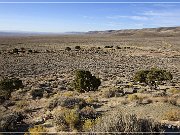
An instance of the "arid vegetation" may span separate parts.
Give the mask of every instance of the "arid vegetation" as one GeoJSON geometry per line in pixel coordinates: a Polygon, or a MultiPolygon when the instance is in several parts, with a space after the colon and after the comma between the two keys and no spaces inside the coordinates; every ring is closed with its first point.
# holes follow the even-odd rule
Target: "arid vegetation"
{"type": "Polygon", "coordinates": [[[21,131],[31,135],[35,132],[72,132],[78,134],[78,132],[162,132],[167,131],[178,132],[180,124],[179,114],[180,110],[180,50],[179,45],[180,41],[178,35],[169,37],[164,36],[154,37],[148,37],[144,36],[140,37],[100,34],[91,35],[85,35],[51,36],[13,37],[0,37],[0,75],[1,79],[0,84],[0,131],[7,132],[14,132],[21,131]]]}

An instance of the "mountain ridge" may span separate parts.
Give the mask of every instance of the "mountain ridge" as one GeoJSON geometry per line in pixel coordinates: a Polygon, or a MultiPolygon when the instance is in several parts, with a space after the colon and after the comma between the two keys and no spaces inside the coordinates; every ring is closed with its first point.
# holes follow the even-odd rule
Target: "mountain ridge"
{"type": "Polygon", "coordinates": [[[90,31],[86,33],[89,34],[98,34],[105,35],[120,36],[180,36],[180,26],[176,27],[165,27],[153,28],[149,28],[135,29],[131,29],[117,30],[113,30],[97,31],[90,31]]]}
{"type": "Polygon", "coordinates": [[[79,32],[63,32],[59,33],[47,32],[35,32],[17,31],[0,31],[0,35],[1,37],[12,36],[36,36],[41,35],[39,36],[46,35],[84,35],[82,34],[89,35],[102,35],[119,36],[145,36],[149,37],[156,36],[180,36],[180,26],[176,26],[178,27],[168,27],[150,28],[135,29],[131,29],[113,30],[97,31],[79,32]]]}

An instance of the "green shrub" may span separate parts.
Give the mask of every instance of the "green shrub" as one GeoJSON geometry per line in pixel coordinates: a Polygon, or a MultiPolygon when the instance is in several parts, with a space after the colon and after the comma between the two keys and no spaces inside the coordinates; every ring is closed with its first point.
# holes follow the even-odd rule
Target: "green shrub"
{"type": "Polygon", "coordinates": [[[83,127],[83,131],[85,131],[89,132],[90,129],[97,124],[100,120],[100,118],[95,118],[97,119],[88,119],[84,121],[83,127]]]}
{"type": "Polygon", "coordinates": [[[52,109],[58,106],[69,108],[71,108],[71,109],[75,107],[76,106],[77,106],[81,109],[87,105],[87,104],[84,99],[72,97],[62,97],[60,98],[56,98],[50,101],[48,108],[52,109]]]}
{"type": "Polygon", "coordinates": [[[54,116],[53,118],[55,123],[58,127],[59,130],[64,131],[71,131],[75,129],[75,128],[79,128],[78,127],[76,127],[80,125],[79,114],[77,109],[70,109],[64,108],[60,110],[58,110],[56,111],[54,116]]]}
{"type": "Polygon", "coordinates": [[[65,98],[61,98],[59,101],[59,105],[63,107],[70,108],[74,108],[76,106],[80,107],[78,108],[82,108],[87,105],[86,104],[86,103],[84,99],[71,97],[67,97],[65,98]]]}
{"type": "Polygon", "coordinates": [[[72,110],[67,110],[65,113],[64,118],[67,124],[69,125],[70,129],[74,129],[77,124],[78,124],[79,120],[79,115],[78,110],[74,109],[70,109],[72,110]]]}
{"type": "Polygon", "coordinates": [[[137,72],[136,73],[134,79],[134,81],[142,83],[147,83],[147,75],[149,72],[149,70],[142,70],[137,72]]]}
{"type": "Polygon", "coordinates": [[[80,50],[82,48],[79,46],[75,46],[75,49],[80,50]]]}
{"type": "Polygon", "coordinates": [[[96,119],[98,116],[99,115],[93,107],[92,107],[87,106],[85,107],[84,108],[80,110],[80,114],[81,120],[90,119],[96,119]]]}
{"type": "Polygon", "coordinates": [[[136,72],[135,76],[134,77],[134,81],[147,84],[148,85],[152,88],[152,87],[156,88],[158,84],[159,84],[163,81],[172,80],[172,78],[173,78],[171,73],[165,70],[158,69],[154,68],[150,69],[152,70],[143,70],[136,72]]]}
{"type": "Polygon", "coordinates": [[[73,131],[75,130],[82,131],[83,128],[88,128],[96,123],[99,117],[97,117],[97,112],[93,109],[95,108],[89,107],[85,107],[82,109],[80,111],[78,107],[74,107],[73,109],[63,108],[56,110],[53,118],[55,123],[58,128],[58,130],[63,131],[73,131]],[[89,120],[91,121],[88,121],[89,120]],[[91,122],[93,123],[90,123],[91,122]]]}
{"type": "Polygon", "coordinates": [[[28,52],[29,53],[33,53],[33,50],[29,49],[28,52]]]}
{"type": "Polygon", "coordinates": [[[43,96],[44,90],[42,89],[34,89],[31,91],[31,95],[33,99],[36,99],[38,96],[38,98],[42,98],[43,96]]]}
{"type": "Polygon", "coordinates": [[[103,48],[113,48],[113,46],[106,46],[103,48]]]}
{"type": "Polygon", "coordinates": [[[70,51],[72,49],[70,47],[66,47],[65,49],[66,51],[70,51]]]}
{"type": "Polygon", "coordinates": [[[34,50],[33,53],[41,53],[37,50],[34,50]]]}
{"type": "Polygon", "coordinates": [[[9,99],[11,95],[11,91],[6,91],[0,90],[0,103],[3,103],[4,101],[9,99]]]}
{"type": "Polygon", "coordinates": [[[121,49],[121,47],[117,46],[116,45],[116,49],[121,49]]]}
{"type": "Polygon", "coordinates": [[[12,52],[18,54],[19,50],[16,48],[15,48],[11,51],[14,51],[12,52]]]}
{"type": "Polygon", "coordinates": [[[69,126],[67,122],[66,122],[64,117],[66,112],[66,109],[62,108],[64,109],[60,109],[56,110],[53,116],[53,120],[55,125],[58,127],[58,131],[68,131],[69,130],[68,127],[69,129],[68,125],[69,126]]]}
{"type": "Polygon", "coordinates": [[[23,88],[23,84],[22,81],[17,78],[13,78],[9,79],[7,78],[5,78],[1,80],[0,83],[0,98],[1,102],[4,100],[9,99],[11,94],[12,91],[13,93],[13,90],[21,88],[23,88]]]}
{"type": "Polygon", "coordinates": [[[100,79],[95,77],[96,76],[92,76],[92,75],[89,71],[81,70],[76,70],[75,75],[75,80],[73,81],[73,85],[76,91],[77,90],[78,92],[82,92],[95,91],[97,90],[101,83],[100,79]]]}
{"type": "Polygon", "coordinates": [[[0,89],[3,90],[12,90],[16,89],[23,88],[23,84],[22,81],[17,78],[14,78],[10,79],[6,78],[0,81],[0,89]]]}
{"type": "Polygon", "coordinates": [[[17,128],[20,123],[24,120],[25,116],[21,113],[13,113],[9,114],[6,114],[1,117],[0,118],[0,131],[3,132],[1,131],[7,132],[14,131],[14,132],[19,130],[17,129],[19,128],[17,128]]]}

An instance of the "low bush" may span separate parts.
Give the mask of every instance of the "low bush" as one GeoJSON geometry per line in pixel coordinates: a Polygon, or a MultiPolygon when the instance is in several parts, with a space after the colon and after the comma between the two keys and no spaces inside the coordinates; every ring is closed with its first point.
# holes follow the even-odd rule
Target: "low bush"
{"type": "Polygon", "coordinates": [[[180,89],[175,88],[171,88],[167,91],[173,94],[177,94],[180,93],[180,89]]]}
{"type": "Polygon", "coordinates": [[[177,105],[177,99],[172,97],[169,97],[167,101],[168,103],[173,105],[177,105]]]}
{"type": "Polygon", "coordinates": [[[85,99],[86,103],[89,104],[93,104],[94,102],[98,102],[98,99],[94,97],[87,97],[89,98],[85,99]]]}
{"type": "Polygon", "coordinates": [[[140,99],[139,98],[137,95],[133,94],[129,95],[128,94],[128,99],[131,101],[136,100],[140,99]]]}
{"type": "Polygon", "coordinates": [[[65,49],[66,51],[70,51],[72,49],[70,47],[66,47],[65,49]]]}
{"type": "Polygon", "coordinates": [[[11,51],[14,53],[18,54],[19,50],[16,48],[15,48],[11,51]]]}
{"type": "Polygon", "coordinates": [[[56,110],[53,116],[53,120],[55,125],[59,128],[56,129],[59,131],[68,131],[69,129],[68,130],[69,126],[67,122],[66,122],[64,117],[66,112],[65,110],[67,109],[65,108],[61,109],[56,110]]]}
{"type": "Polygon", "coordinates": [[[100,123],[100,118],[99,117],[95,119],[86,119],[84,122],[83,127],[83,131],[89,132],[91,128],[97,124],[99,121],[100,123]]]}
{"type": "Polygon", "coordinates": [[[33,99],[40,98],[44,97],[43,96],[44,90],[42,89],[34,89],[31,91],[31,95],[33,99]]]}
{"type": "Polygon", "coordinates": [[[113,46],[106,46],[103,48],[113,48],[113,46]]]}
{"type": "Polygon", "coordinates": [[[84,108],[80,110],[80,116],[81,120],[92,119],[96,119],[98,116],[98,112],[97,114],[96,110],[92,107],[87,106],[85,107],[84,108]]]}
{"type": "Polygon", "coordinates": [[[33,53],[33,50],[29,49],[28,52],[29,53],[33,53]]]}
{"type": "MultiPolygon", "coordinates": [[[[99,122],[89,130],[91,132],[102,132],[103,135],[107,134],[107,132],[149,132],[148,134],[151,134],[150,132],[161,132],[163,131],[163,127],[158,123],[154,122],[153,120],[147,119],[138,119],[136,115],[130,114],[123,115],[123,113],[119,111],[115,111],[110,114],[107,114],[100,118],[99,122]]],[[[95,135],[98,133],[94,133],[95,135]]],[[[155,133],[152,133],[153,134],[155,133]]]]}
{"type": "Polygon", "coordinates": [[[33,53],[41,53],[37,50],[34,50],[33,53]]]}
{"type": "Polygon", "coordinates": [[[75,129],[75,128],[79,123],[79,119],[80,121],[79,117],[79,113],[77,109],[69,109],[71,110],[67,110],[65,113],[64,118],[67,124],[69,125],[70,129],[75,129]]]}
{"type": "Polygon", "coordinates": [[[71,108],[71,109],[75,107],[76,106],[77,106],[81,109],[87,105],[87,104],[84,99],[72,97],[59,97],[61,98],[56,98],[50,101],[48,108],[52,109],[58,106],[69,108],[71,108]]]}
{"type": "Polygon", "coordinates": [[[75,131],[73,130],[82,131],[84,127],[86,129],[87,129],[91,126],[95,124],[99,118],[96,111],[91,107],[86,107],[80,110],[79,109],[78,107],[74,107],[73,109],[63,108],[60,109],[55,111],[54,120],[55,123],[58,128],[59,131],[75,131]]]}
{"type": "Polygon", "coordinates": [[[121,49],[121,47],[117,46],[116,45],[116,49],[121,49]]]}
{"type": "Polygon", "coordinates": [[[143,70],[136,72],[135,76],[134,77],[134,81],[137,82],[144,83],[148,85],[152,88],[153,86],[156,90],[158,84],[159,84],[163,81],[172,80],[173,77],[171,73],[165,70],[153,68],[149,70],[143,70]]]}
{"type": "Polygon", "coordinates": [[[82,48],[79,46],[75,46],[76,51],[77,50],[80,50],[82,48]]]}
{"type": "Polygon", "coordinates": [[[99,78],[97,78],[90,73],[90,71],[80,70],[76,70],[75,73],[75,78],[72,85],[73,85],[74,89],[78,91],[79,92],[83,92],[94,91],[98,90],[99,85],[100,87],[101,82],[99,78]]]}
{"type": "Polygon", "coordinates": [[[40,125],[37,125],[33,127],[28,129],[29,133],[26,133],[24,135],[45,135],[46,133],[45,132],[47,132],[47,130],[43,126],[40,125]],[[44,133],[43,133],[44,132],[44,133]]]}
{"type": "Polygon", "coordinates": [[[0,103],[1,105],[4,101],[9,99],[11,95],[11,91],[8,91],[0,90],[0,103]]]}
{"type": "Polygon", "coordinates": [[[23,88],[23,84],[22,81],[17,78],[5,78],[1,80],[0,83],[0,102],[4,102],[6,100],[10,98],[12,92],[17,89],[22,88],[23,88]]]}
{"type": "Polygon", "coordinates": [[[5,78],[1,80],[0,83],[0,90],[13,90],[21,88],[23,88],[23,84],[22,81],[17,78],[5,78]]]}
{"type": "Polygon", "coordinates": [[[1,117],[0,120],[0,131],[8,132],[12,132],[10,131],[14,132],[18,130],[18,125],[19,127],[21,123],[25,118],[25,116],[21,113],[10,113],[12,114],[7,114],[1,117]]]}
{"type": "Polygon", "coordinates": [[[58,110],[56,111],[54,117],[54,121],[56,125],[57,127],[58,125],[58,130],[65,131],[71,131],[79,127],[77,127],[80,123],[79,124],[80,119],[79,118],[79,114],[77,109],[70,109],[64,108],[60,110],[58,110]]]}
{"type": "Polygon", "coordinates": [[[114,88],[109,88],[104,90],[103,92],[103,96],[106,98],[115,97],[119,97],[124,95],[123,89],[117,88],[116,88],[112,87],[114,88]]]}

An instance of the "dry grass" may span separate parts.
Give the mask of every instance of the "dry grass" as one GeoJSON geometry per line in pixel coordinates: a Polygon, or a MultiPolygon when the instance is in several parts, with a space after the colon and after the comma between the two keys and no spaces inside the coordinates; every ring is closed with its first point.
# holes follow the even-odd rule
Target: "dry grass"
{"type": "Polygon", "coordinates": [[[40,133],[43,132],[47,132],[47,131],[43,126],[37,125],[31,128],[30,127],[28,131],[30,132],[28,133],[23,134],[25,135],[45,135],[45,133],[40,133]]]}
{"type": "Polygon", "coordinates": [[[96,97],[89,97],[85,99],[86,103],[91,104],[99,101],[98,100],[96,97]]]}
{"type": "Polygon", "coordinates": [[[103,88],[102,93],[103,97],[108,98],[115,97],[119,97],[123,95],[123,90],[119,88],[113,87],[109,87],[104,89],[103,88]]]}
{"type": "Polygon", "coordinates": [[[152,98],[153,102],[157,102],[168,103],[173,105],[177,105],[177,98],[171,97],[159,97],[157,98],[152,98]]]}
{"type": "Polygon", "coordinates": [[[128,96],[128,100],[131,101],[138,101],[138,103],[141,103],[143,100],[144,99],[147,97],[139,94],[131,94],[129,95],[128,96]]]}
{"type": "Polygon", "coordinates": [[[173,94],[179,94],[180,93],[180,89],[175,88],[171,88],[167,91],[173,94]]]}
{"type": "MultiPolygon", "coordinates": [[[[105,116],[100,119],[100,123],[99,121],[94,127],[92,127],[90,131],[96,132],[158,132],[162,131],[162,127],[157,123],[151,120],[142,119],[138,119],[136,116],[137,115],[122,114],[121,112],[117,111],[105,116]]],[[[103,133],[105,134],[107,133],[103,133]]]]}
{"type": "Polygon", "coordinates": [[[179,121],[180,119],[180,110],[171,110],[163,114],[162,118],[165,120],[174,121],[179,121]]]}

